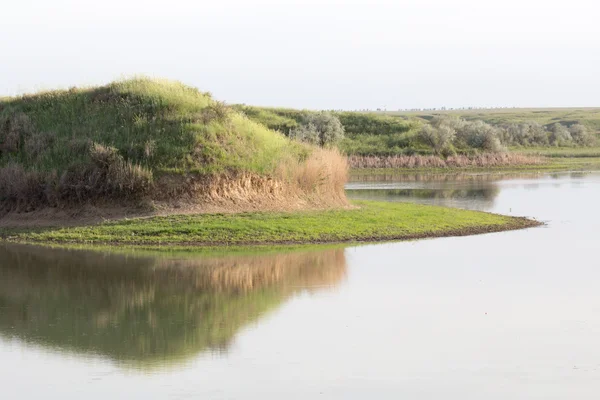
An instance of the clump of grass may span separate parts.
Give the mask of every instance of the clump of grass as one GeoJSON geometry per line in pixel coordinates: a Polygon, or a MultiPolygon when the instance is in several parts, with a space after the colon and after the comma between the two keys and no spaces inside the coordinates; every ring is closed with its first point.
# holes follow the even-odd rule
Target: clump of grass
{"type": "Polygon", "coordinates": [[[291,160],[287,163],[282,163],[276,175],[282,182],[288,182],[288,186],[290,190],[301,193],[309,193],[318,200],[325,196],[335,204],[342,205],[346,205],[345,191],[344,186],[348,179],[348,165],[347,158],[334,148],[328,149],[320,148],[315,150],[304,160],[291,160]]]}
{"type": "Polygon", "coordinates": [[[93,143],[89,151],[89,162],[72,166],[60,175],[55,171],[26,170],[21,164],[12,162],[0,169],[0,197],[3,211],[14,210],[27,211],[46,206],[54,207],[98,200],[125,200],[129,201],[141,198],[148,193],[152,186],[153,178],[151,171],[143,167],[124,160],[118,153],[117,149],[93,143]]]}
{"type": "Polygon", "coordinates": [[[23,112],[5,112],[0,115],[0,151],[5,154],[17,153],[23,141],[34,133],[34,129],[31,119],[23,112]]]}

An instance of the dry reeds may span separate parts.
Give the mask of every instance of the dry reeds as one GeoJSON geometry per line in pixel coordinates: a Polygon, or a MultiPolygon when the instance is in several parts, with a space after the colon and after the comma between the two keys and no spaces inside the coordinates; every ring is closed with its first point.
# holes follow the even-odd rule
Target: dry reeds
{"type": "Polygon", "coordinates": [[[152,173],[144,168],[126,161],[118,154],[116,149],[98,144],[92,144],[89,155],[91,161],[85,164],[72,166],[59,177],[55,171],[45,172],[34,170],[26,170],[21,164],[11,163],[0,169],[0,200],[4,211],[10,210],[27,211],[46,206],[54,207],[67,204],[113,200],[137,200],[149,193],[153,180],[152,173]]]}
{"type": "Polygon", "coordinates": [[[458,155],[449,157],[445,159],[435,156],[427,156],[415,155],[407,156],[403,155],[395,156],[353,156],[349,157],[349,163],[351,168],[454,168],[480,167],[515,166],[524,165],[535,165],[543,163],[543,158],[514,153],[485,153],[472,156],[458,155]]]}
{"type": "Polygon", "coordinates": [[[348,159],[335,148],[315,148],[305,160],[282,163],[275,174],[276,179],[282,183],[286,192],[301,198],[320,208],[324,208],[347,205],[344,188],[348,178],[348,159]]]}
{"type": "Polygon", "coordinates": [[[261,175],[251,172],[231,172],[207,175],[164,175],[157,180],[152,194],[155,199],[166,202],[183,201],[198,211],[223,211],[272,210],[314,208],[319,209],[348,206],[344,188],[348,175],[347,158],[336,149],[326,149],[313,147],[310,154],[303,161],[291,157],[281,161],[273,174],[261,175]]]}

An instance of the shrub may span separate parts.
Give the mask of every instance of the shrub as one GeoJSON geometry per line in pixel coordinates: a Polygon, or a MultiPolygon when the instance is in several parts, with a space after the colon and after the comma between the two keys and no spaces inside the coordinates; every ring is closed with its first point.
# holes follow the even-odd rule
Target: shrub
{"type": "Polygon", "coordinates": [[[456,131],[450,126],[443,124],[436,127],[425,123],[419,132],[418,137],[421,142],[431,147],[435,154],[440,154],[446,149],[450,147],[456,135],[456,131]]]}
{"type": "Polygon", "coordinates": [[[582,146],[592,146],[595,142],[595,138],[592,132],[585,126],[581,124],[574,124],[568,129],[572,137],[573,141],[582,146]]]}
{"type": "Polygon", "coordinates": [[[314,145],[318,145],[320,142],[320,136],[318,131],[315,125],[309,122],[308,124],[300,126],[296,128],[291,130],[289,136],[293,139],[302,142],[314,145]]]}
{"type": "Polygon", "coordinates": [[[40,203],[46,203],[46,187],[48,179],[44,174],[36,171],[26,171],[21,165],[14,163],[10,163],[0,169],[0,200],[2,200],[2,208],[17,208],[23,210],[28,210],[33,208],[40,203]]]}
{"type": "Polygon", "coordinates": [[[548,133],[543,126],[536,122],[531,121],[528,122],[517,124],[516,123],[510,124],[501,128],[503,132],[499,135],[502,139],[502,143],[506,145],[512,145],[514,144],[524,146],[547,146],[550,142],[548,133]]]}
{"type": "Polygon", "coordinates": [[[429,141],[429,145],[433,147],[435,152],[438,153],[444,148],[449,147],[452,143],[461,147],[468,147],[483,150],[489,152],[499,152],[504,150],[500,140],[500,129],[482,121],[466,121],[462,119],[454,117],[434,117],[431,121],[431,126],[437,131],[436,135],[440,138],[436,146],[435,141],[429,141]],[[441,138],[445,138],[441,142],[445,146],[439,147],[441,138]]]}
{"type": "Polygon", "coordinates": [[[305,114],[302,123],[299,127],[295,128],[290,131],[290,137],[300,141],[325,147],[334,146],[344,138],[344,128],[338,118],[329,112],[319,112],[317,113],[309,113],[305,114]]]}
{"type": "Polygon", "coordinates": [[[567,128],[563,125],[559,123],[554,123],[550,128],[550,133],[549,140],[552,145],[559,146],[564,146],[572,144],[573,140],[571,134],[567,128]]]}

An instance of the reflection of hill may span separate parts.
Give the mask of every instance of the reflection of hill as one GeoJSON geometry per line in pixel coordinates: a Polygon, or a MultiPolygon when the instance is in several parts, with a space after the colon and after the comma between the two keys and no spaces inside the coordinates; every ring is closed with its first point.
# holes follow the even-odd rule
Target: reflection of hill
{"type": "Polygon", "coordinates": [[[481,188],[453,189],[372,189],[356,190],[352,192],[352,197],[357,199],[363,196],[368,199],[376,199],[379,195],[382,199],[389,197],[397,197],[421,199],[452,199],[456,198],[473,199],[478,199],[492,202],[499,192],[499,188],[495,186],[488,186],[481,188]]]}
{"type": "Polygon", "coordinates": [[[477,210],[486,210],[492,208],[496,197],[500,192],[499,187],[491,183],[482,183],[478,184],[474,184],[469,187],[426,189],[428,188],[410,189],[360,189],[347,191],[348,198],[355,200],[394,201],[406,201],[432,205],[455,207],[472,209],[477,210]]]}
{"type": "Polygon", "coordinates": [[[337,249],[269,255],[252,255],[198,258],[190,257],[175,259],[104,254],[95,252],[19,246],[0,247],[0,335],[63,350],[103,355],[115,360],[138,363],[160,362],[193,356],[201,351],[226,348],[238,330],[267,311],[276,307],[296,292],[324,285],[335,285],[343,279],[346,267],[343,249],[337,249]]]}

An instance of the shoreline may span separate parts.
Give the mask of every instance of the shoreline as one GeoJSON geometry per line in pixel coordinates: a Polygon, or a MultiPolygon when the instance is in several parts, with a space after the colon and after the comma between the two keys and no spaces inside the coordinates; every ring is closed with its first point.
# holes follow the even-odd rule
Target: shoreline
{"type": "Polygon", "coordinates": [[[188,249],[209,249],[258,248],[275,246],[288,247],[334,244],[370,243],[413,240],[446,237],[457,237],[524,229],[545,224],[536,220],[524,217],[514,217],[483,212],[408,203],[384,203],[358,200],[356,209],[299,212],[178,215],[147,218],[128,219],[78,227],[30,228],[0,228],[0,241],[4,243],[16,243],[67,247],[71,246],[100,247],[113,246],[161,250],[188,249]]]}
{"type": "Polygon", "coordinates": [[[483,173],[538,172],[542,173],[547,172],[577,172],[596,171],[600,170],[600,157],[556,157],[549,158],[550,162],[541,164],[512,166],[476,167],[471,166],[465,167],[450,167],[440,168],[424,167],[402,168],[350,168],[349,172],[350,176],[355,176],[380,173],[390,173],[390,172],[403,174],[418,173],[483,173]]]}

